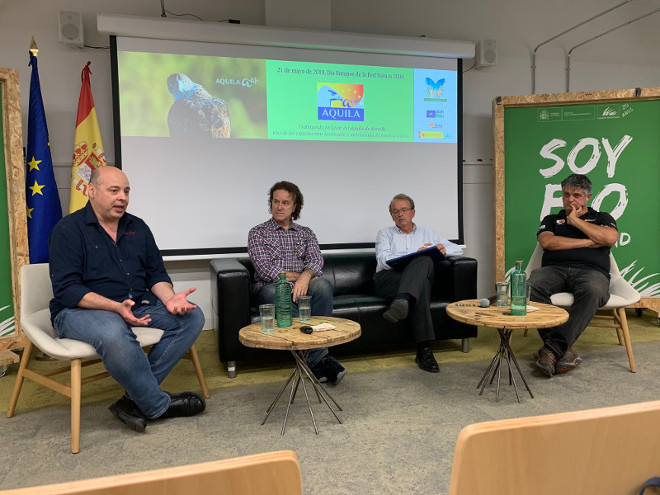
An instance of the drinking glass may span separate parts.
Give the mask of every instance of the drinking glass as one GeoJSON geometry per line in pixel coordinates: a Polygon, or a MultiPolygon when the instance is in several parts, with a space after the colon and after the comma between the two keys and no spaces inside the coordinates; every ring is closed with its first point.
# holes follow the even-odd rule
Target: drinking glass
{"type": "Polygon", "coordinates": [[[509,284],[508,282],[496,282],[496,287],[497,303],[496,301],[497,306],[508,306],[509,304],[508,292],[509,284]]]}
{"type": "Polygon", "coordinates": [[[299,320],[302,322],[311,320],[311,296],[305,296],[298,296],[297,300],[299,315],[299,320]]]}
{"type": "Polygon", "coordinates": [[[261,318],[261,328],[263,333],[273,333],[275,326],[275,304],[264,304],[259,306],[259,310],[261,318]]]}

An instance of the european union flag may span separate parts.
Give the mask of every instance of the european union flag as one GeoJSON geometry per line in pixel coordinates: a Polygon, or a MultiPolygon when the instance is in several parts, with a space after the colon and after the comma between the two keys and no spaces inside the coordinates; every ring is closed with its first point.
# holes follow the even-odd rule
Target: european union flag
{"type": "Polygon", "coordinates": [[[49,261],[48,239],[53,226],[63,217],[57,187],[54,176],[48,132],[40,86],[36,56],[30,53],[30,65],[32,69],[29,101],[26,186],[28,236],[30,263],[43,263],[49,261]]]}

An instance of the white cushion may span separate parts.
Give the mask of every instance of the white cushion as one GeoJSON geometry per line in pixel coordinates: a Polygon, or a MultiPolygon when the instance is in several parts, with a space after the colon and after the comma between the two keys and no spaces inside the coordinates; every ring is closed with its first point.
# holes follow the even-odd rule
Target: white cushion
{"type": "MultiPolygon", "coordinates": [[[[26,335],[42,352],[54,358],[62,360],[81,359],[90,359],[99,357],[92,346],[86,343],[76,340],[58,337],[51,323],[49,309],[44,309],[28,315],[24,315],[21,324],[26,335]]],[[[164,331],[157,328],[141,327],[133,327],[132,329],[142,347],[158,343],[164,331]]]]}

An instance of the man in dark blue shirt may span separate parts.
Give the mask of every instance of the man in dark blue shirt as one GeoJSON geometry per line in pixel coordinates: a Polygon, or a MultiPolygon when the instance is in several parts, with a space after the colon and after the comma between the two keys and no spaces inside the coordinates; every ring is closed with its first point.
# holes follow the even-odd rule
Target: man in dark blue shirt
{"type": "Polygon", "coordinates": [[[614,245],[618,238],[617,225],[612,216],[604,212],[598,212],[587,206],[591,193],[591,182],[585,175],[573,174],[561,181],[563,208],[557,215],[548,215],[542,221],[537,233],[537,240],[544,251],[541,268],[534,270],[530,276],[531,300],[551,304],[550,295],[568,291],[574,295],[574,302],[569,309],[569,320],[560,326],[538,330],[544,344],[536,355],[536,365],[548,377],[574,369],[583,361],[571,347],[584,330],[598,309],[608,302],[609,296],[610,247],[614,245]]]}
{"type": "Polygon", "coordinates": [[[204,399],[191,391],[173,395],[160,389],[159,384],[195,342],[204,324],[204,315],[197,306],[187,301],[187,297],[195,288],[175,293],[152,234],[145,222],[127,212],[130,187],[126,175],[115,167],[102,167],[93,171],[88,190],[89,201],[85,207],[65,217],[53,228],[50,238],[50,273],[54,295],[50,305],[52,323],[59,336],[86,342],[95,348],[110,375],[124,387],[126,394],[110,408],[111,412],[132,429],[141,432],[146,429],[146,419],[194,415],[206,409],[204,399]],[[164,330],[160,341],[152,347],[148,355],[142,350],[132,330],[133,326],[147,326],[164,330]]]}

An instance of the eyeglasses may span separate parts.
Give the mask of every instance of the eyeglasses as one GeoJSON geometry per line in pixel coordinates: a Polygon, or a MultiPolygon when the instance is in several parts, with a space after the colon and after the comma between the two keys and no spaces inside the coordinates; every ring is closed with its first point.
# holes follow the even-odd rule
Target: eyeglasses
{"type": "Polygon", "coordinates": [[[400,208],[402,209],[398,209],[392,210],[390,211],[391,215],[397,215],[400,213],[404,213],[404,214],[413,209],[414,208],[400,208]]]}

